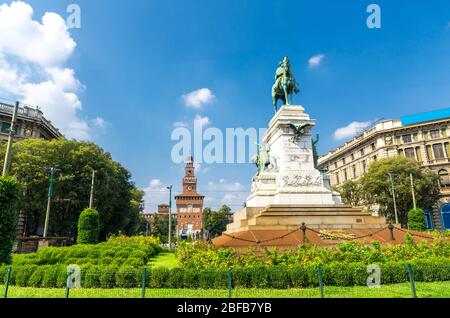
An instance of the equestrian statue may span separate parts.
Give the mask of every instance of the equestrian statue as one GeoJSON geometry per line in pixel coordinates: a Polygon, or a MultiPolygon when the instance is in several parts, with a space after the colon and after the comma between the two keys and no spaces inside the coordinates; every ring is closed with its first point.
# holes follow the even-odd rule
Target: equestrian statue
{"type": "Polygon", "coordinates": [[[291,69],[289,58],[286,55],[280,63],[276,71],[275,78],[275,83],[272,88],[272,95],[275,114],[278,110],[277,104],[278,100],[282,100],[284,105],[289,105],[292,101],[292,95],[295,93],[299,93],[300,89],[298,88],[297,83],[291,69]]]}

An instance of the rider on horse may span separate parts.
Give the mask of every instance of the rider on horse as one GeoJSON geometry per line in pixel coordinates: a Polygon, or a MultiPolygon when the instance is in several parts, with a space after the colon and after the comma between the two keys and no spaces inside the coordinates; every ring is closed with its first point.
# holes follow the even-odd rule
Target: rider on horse
{"type": "Polygon", "coordinates": [[[286,55],[280,63],[276,71],[275,78],[275,83],[272,89],[272,94],[275,111],[277,111],[277,102],[280,98],[285,104],[289,104],[292,97],[293,93],[297,93],[300,91],[297,86],[295,78],[291,70],[290,62],[288,57],[286,55]]]}

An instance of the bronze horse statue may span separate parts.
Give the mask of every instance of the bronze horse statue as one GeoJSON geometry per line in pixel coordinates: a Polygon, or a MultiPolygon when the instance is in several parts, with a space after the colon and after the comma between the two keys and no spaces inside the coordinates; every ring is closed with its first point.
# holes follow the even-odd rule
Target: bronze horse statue
{"type": "Polygon", "coordinates": [[[292,101],[292,94],[301,92],[297,85],[295,78],[291,70],[289,58],[285,57],[279,64],[279,66],[276,71],[275,79],[275,83],[272,88],[272,96],[274,108],[276,113],[278,111],[277,104],[278,100],[282,100],[284,105],[289,105],[292,101]]]}

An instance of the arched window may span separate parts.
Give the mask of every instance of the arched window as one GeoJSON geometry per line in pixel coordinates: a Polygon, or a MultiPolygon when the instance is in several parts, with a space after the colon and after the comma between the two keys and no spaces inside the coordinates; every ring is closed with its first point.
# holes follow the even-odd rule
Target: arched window
{"type": "Polygon", "coordinates": [[[440,180],[441,186],[450,186],[450,180],[448,171],[444,169],[443,169],[438,172],[438,173],[440,180]]]}

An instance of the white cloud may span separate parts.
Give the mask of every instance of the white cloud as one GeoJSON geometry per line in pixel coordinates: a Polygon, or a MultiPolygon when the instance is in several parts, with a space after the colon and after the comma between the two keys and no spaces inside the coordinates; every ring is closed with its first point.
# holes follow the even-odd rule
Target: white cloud
{"type": "Polygon", "coordinates": [[[189,124],[185,122],[179,121],[178,122],[174,122],[173,125],[174,127],[179,128],[185,128],[189,127],[189,124]]]}
{"type": "Polygon", "coordinates": [[[203,126],[201,127],[205,127],[209,125],[210,125],[211,122],[209,118],[205,116],[204,117],[200,115],[196,115],[195,119],[193,120],[197,123],[199,123],[203,126]]]}
{"type": "Polygon", "coordinates": [[[319,66],[323,60],[325,56],[326,55],[320,54],[313,56],[309,59],[308,63],[311,68],[319,66]]]}
{"type": "Polygon", "coordinates": [[[33,20],[33,7],[21,1],[15,1],[10,4],[1,4],[0,10],[0,94],[17,99],[27,104],[39,106],[47,118],[69,138],[86,139],[91,139],[92,128],[86,120],[79,118],[79,112],[83,107],[77,94],[85,89],[75,76],[75,71],[65,66],[66,62],[74,52],[76,43],[69,34],[64,20],[59,14],[46,12],[40,21],[33,20]]]}
{"type": "Polygon", "coordinates": [[[211,91],[210,89],[206,88],[202,88],[191,92],[187,94],[182,95],[182,98],[184,102],[187,107],[197,108],[197,109],[202,107],[205,104],[211,103],[216,97],[211,91]]]}
{"type": "Polygon", "coordinates": [[[205,207],[210,207],[213,209],[217,209],[224,204],[229,205],[233,212],[239,210],[243,205],[247,198],[249,194],[248,190],[244,186],[238,182],[229,182],[222,178],[217,182],[209,181],[206,187],[206,193],[205,193],[207,200],[205,200],[205,207]]]}
{"type": "Polygon", "coordinates": [[[373,123],[372,121],[360,122],[356,122],[356,121],[347,125],[347,126],[336,129],[336,130],[333,135],[335,140],[341,140],[350,138],[360,133],[368,127],[373,123]]]}
{"type": "Polygon", "coordinates": [[[160,179],[153,179],[149,181],[148,186],[142,189],[145,193],[144,197],[145,205],[145,212],[156,212],[158,205],[164,203],[169,204],[169,191],[162,183],[160,179]]]}
{"type": "Polygon", "coordinates": [[[105,128],[106,126],[106,121],[102,118],[97,116],[93,121],[92,121],[94,125],[100,128],[105,128]]]}

